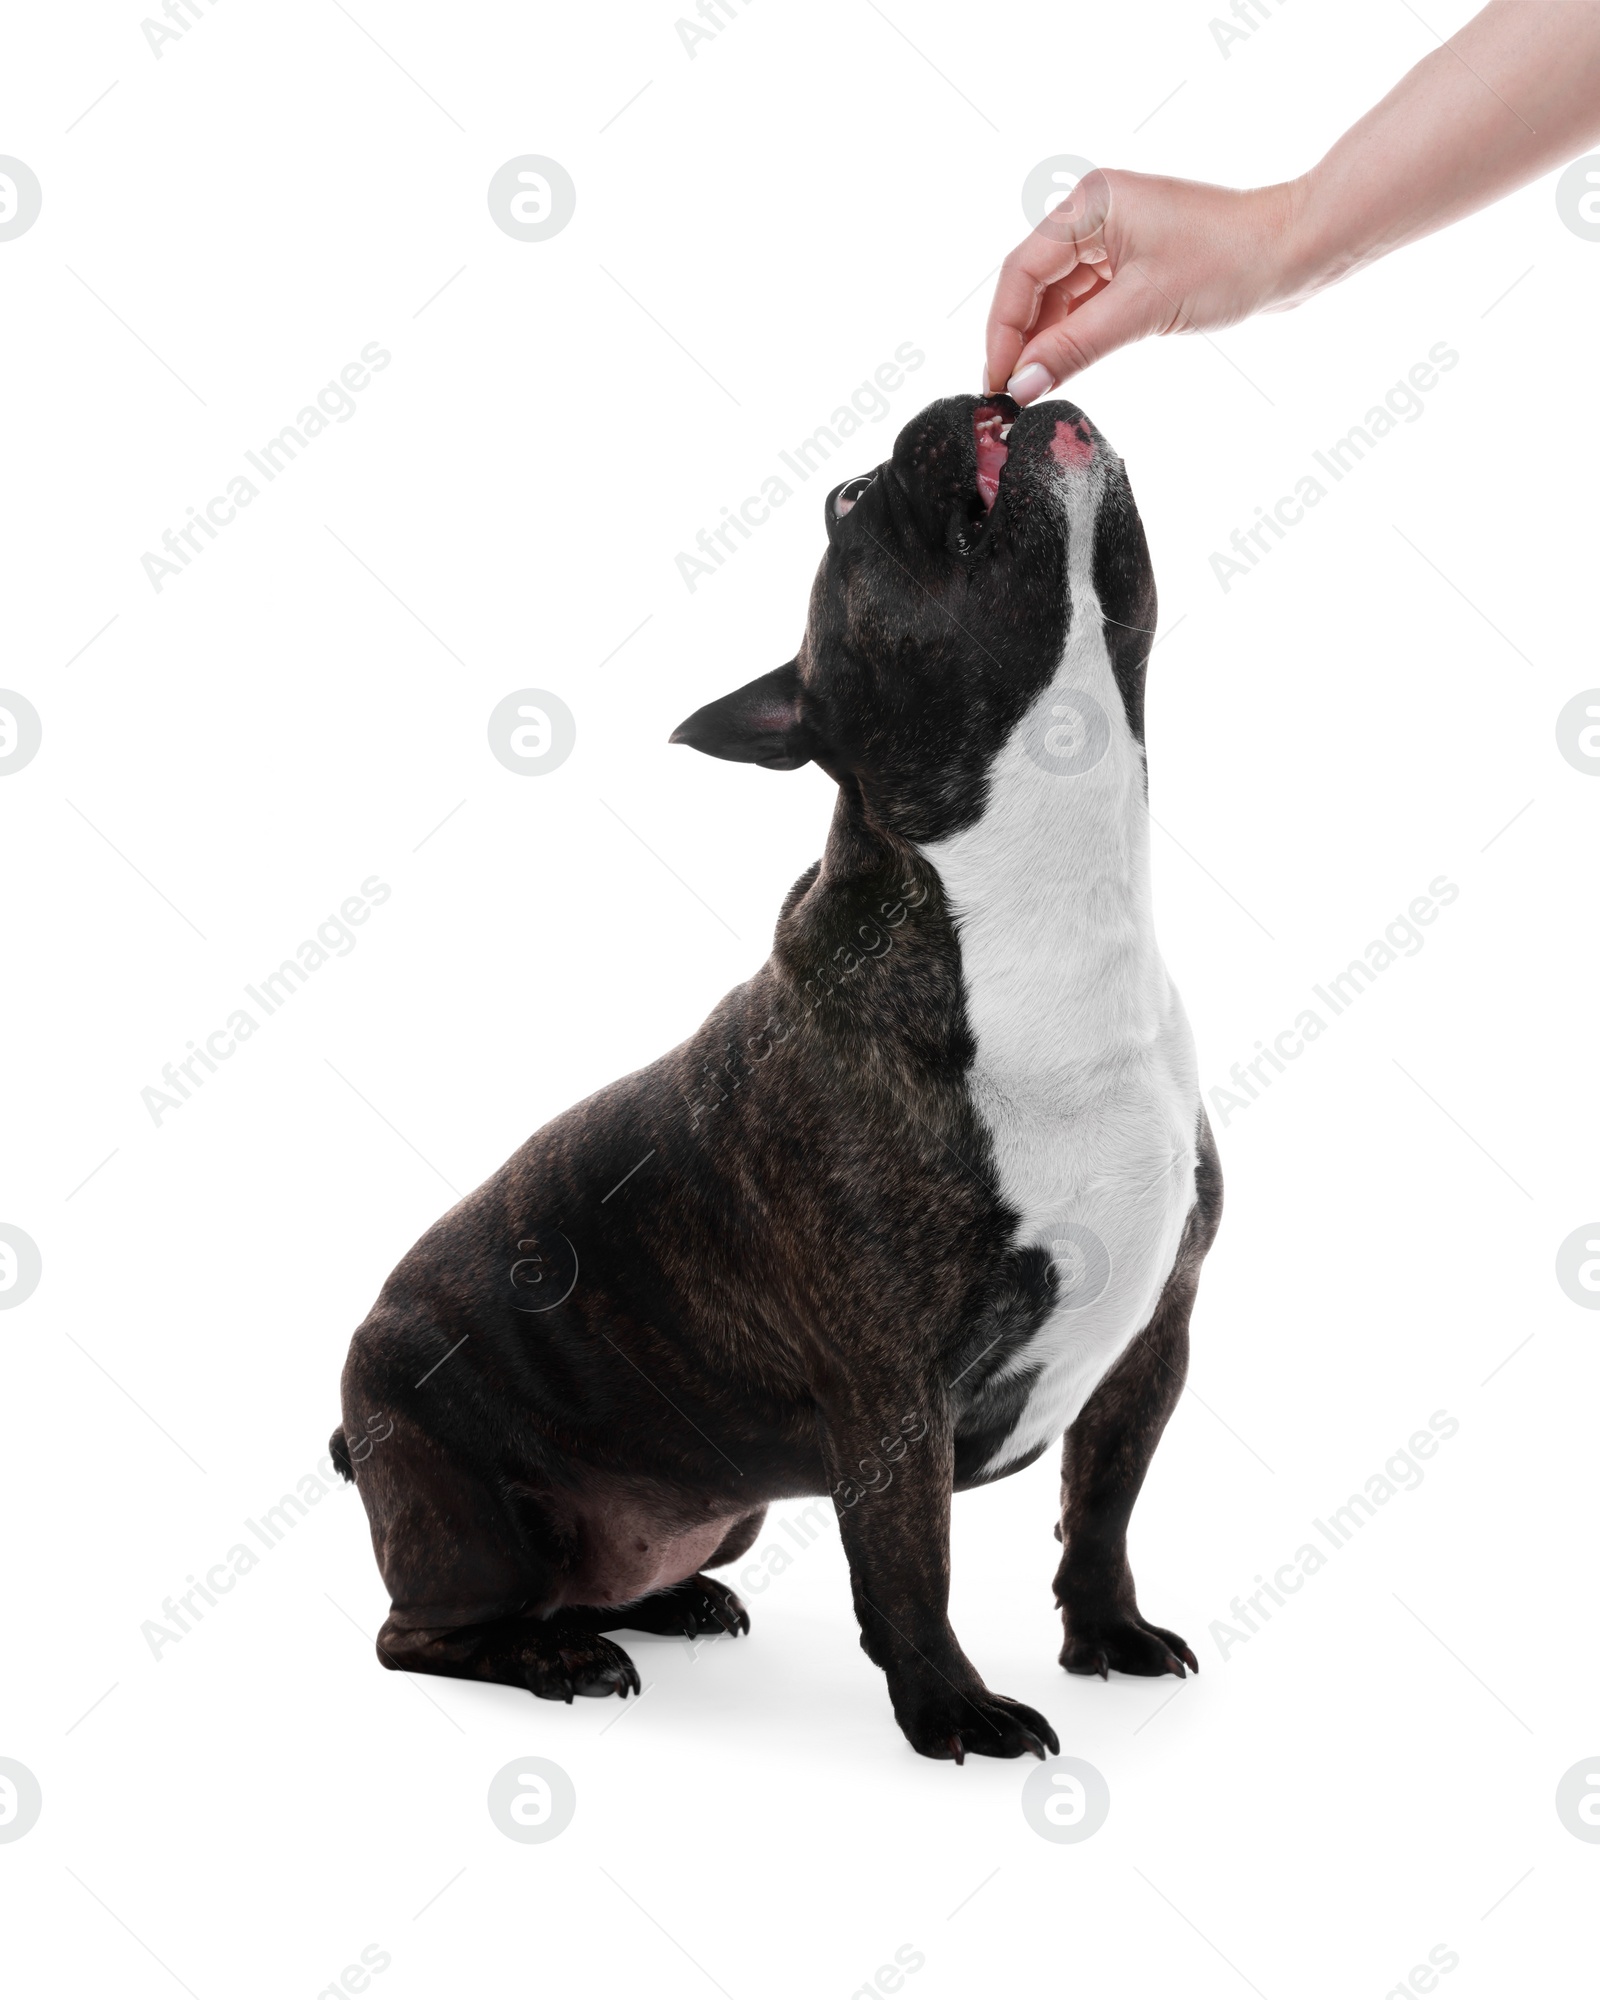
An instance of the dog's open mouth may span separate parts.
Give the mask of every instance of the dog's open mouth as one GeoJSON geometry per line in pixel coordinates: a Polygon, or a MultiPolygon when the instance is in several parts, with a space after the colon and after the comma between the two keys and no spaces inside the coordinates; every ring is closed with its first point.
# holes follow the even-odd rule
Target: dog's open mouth
{"type": "Polygon", "coordinates": [[[973,422],[976,451],[978,495],[986,512],[993,508],[998,494],[1000,477],[1008,457],[1008,439],[1018,408],[1008,398],[978,404],[974,411],[973,422]]]}

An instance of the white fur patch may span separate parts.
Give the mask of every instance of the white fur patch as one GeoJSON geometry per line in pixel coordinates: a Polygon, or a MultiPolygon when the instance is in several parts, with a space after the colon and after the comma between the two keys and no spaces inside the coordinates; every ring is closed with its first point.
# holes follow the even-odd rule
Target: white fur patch
{"type": "Polygon", "coordinates": [[[1061,1290],[1048,1317],[1007,1371],[1041,1370],[1019,1422],[989,1463],[991,1472],[1064,1432],[1128,1342],[1149,1322],[1173,1264],[1194,1193],[1194,1148],[1200,1101],[1196,1058],[1186,1016],[1155,945],[1151,907],[1143,753],[1129,730],[1111,665],[1092,576],[1095,520],[1102,477],[1103,446],[1091,463],[1059,474],[1060,500],[1068,539],[1072,626],[1056,675],[996,758],[984,813],[970,829],[927,847],[957,918],[969,1017],[978,1047],[970,1087],[992,1139],[999,1192],[1021,1215],[1015,1243],[1052,1248],[1061,1290]],[[1093,767],[1060,774],[1048,751],[1084,743],[1073,693],[1086,694],[1109,721],[1109,743],[1093,767]],[[1110,1254],[1103,1290],[1089,1297],[1100,1277],[1093,1239],[1110,1254]]]}

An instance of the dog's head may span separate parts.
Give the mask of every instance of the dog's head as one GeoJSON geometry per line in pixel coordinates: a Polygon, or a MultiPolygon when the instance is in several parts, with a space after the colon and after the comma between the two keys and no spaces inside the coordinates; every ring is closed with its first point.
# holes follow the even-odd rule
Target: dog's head
{"type": "Polygon", "coordinates": [[[689,716],[671,738],[720,757],[791,770],[813,760],[841,783],[854,783],[873,819],[902,838],[925,843],[958,831],[982,814],[990,765],[1057,673],[1070,640],[1089,619],[1100,627],[1128,729],[1142,742],[1142,690],[1157,603],[1146,544],[1121,461],[1081,411],[1061,400],[1020,409],[1007,397],[956,396],[934,403],[905,425],[887,462],[836,487],[824,503],[828,546],[813,587],[804,639],[795,659],[689,716]]]}

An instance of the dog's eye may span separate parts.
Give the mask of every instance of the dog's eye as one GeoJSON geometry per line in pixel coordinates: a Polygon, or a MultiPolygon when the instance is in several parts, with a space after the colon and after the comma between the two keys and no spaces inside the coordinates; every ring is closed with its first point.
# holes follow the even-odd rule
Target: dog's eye
{"type": "Polygon", "coordinates": [[[834,508],[835,520],[843,519],[872,484],[877,474],[872,473],[849,480],[840,490],[835,499],[834,508]]]}

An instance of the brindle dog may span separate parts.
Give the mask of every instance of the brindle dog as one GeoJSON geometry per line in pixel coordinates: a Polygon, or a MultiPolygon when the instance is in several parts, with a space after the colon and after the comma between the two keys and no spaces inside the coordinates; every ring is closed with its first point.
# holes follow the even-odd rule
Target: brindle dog
{"type": "Polygon", "coordinates": [[[550,1699],[638,1691],[635,1666],[606,1631],[740,1632],[749,1619],[730,1589],[705,1574],[748,1551],[771,1501],[826,1492],[835,1502],[865,1650],[885,1672],[896,1718],[916,1750],[941,1759],[1057,1750],[1046,1719],[986,1686],[947,1622],[951,1494],[1026,1466],[1065,1431],[1057,1591],[1068,1672],[1185,1673],[1195,1655],[1139,1611],[1125,1547],[1130,1512],[1185,1377],[1189,1314],[1222,1199],[1187,1026],[1151,933],[1142,715],[1156,600],[1145,539],[1120,460],[1073,405],[952,397],[910,421],[886,463],[828,495],[825,551],[797,658],[690,717],[672,740],[783,771],[814,760],[839,786],[824,856],[787,895],[769,960],[680,1047],[555,1119],[420,1239],[391,1276],[350,1348],[334,1455],[357,1482],[392,1607],[377,1644],[387,1667],[509,1683],[550,1699]]]}

